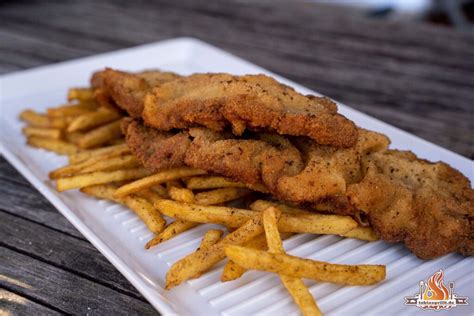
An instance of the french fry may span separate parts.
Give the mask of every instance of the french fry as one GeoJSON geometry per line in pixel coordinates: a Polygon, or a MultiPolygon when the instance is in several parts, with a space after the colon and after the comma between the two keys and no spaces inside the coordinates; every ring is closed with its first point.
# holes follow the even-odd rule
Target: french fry
{"type": "Polygon", "coordinates": [[[296,278],[283,275],[279,275],[282,282],[298,306],[302,314],[306,316],[313,315],[323,315],[316,302],[301,278],[296,278]]]}
{"type": "Polygon", "coordinates": [[[40,114],[30,109],[29,109],[22,111],[19,116],[19,118],[27,123],[32,126],[41,127],[52,127],[50,118],[43,114],[40,114]]]}
{"type": "Polygon", "coordinates": [[[20,119],[26,122],[31,126],[37,127],[50,128],[65,129],[68,124],[68,118],[62,117],[57,117],[51,118],[46,115],[37,113],[32,110],[26,110],[20,113],[20,119]]]}
{"type": "Polygon", "coordinates": [[[23,134],[28,137],[29,136],[36,136],[50,138],[56,139],[60,139],[62,135],[62,131],[60,129],[52,128],[47,128],[33,127],[27,126],[22,129],[23,134]]]}
{"type": "MultiPolygon", "coordinates": [[[[231,281],[240,278],[247,270],[237,264],[230,259],[224,267],[224,269],[220,279],[223,282],[231,281]]],[[[267,250],[268,248],[267,242],[266,238],[264,234],[259,236],[244,244],[244,246],[252,249],[263,250],[267,250]]],[[[280,235],[282,240],[289,238],[295,234],[289,233],[281,233],[280,235]]]]}
{"type": "Polygon", "coordinates": [[[176,220],[170,224],[159,234],[149,241],[147,243],[145,246],[145,249],[148,249],[174,237],[175,237],[181,233],[200,225],[200,223],[196,223],[185,221],[180,220],[176,220]]]}
{"type": "Polygon", "coordinates": [[[149,230],[155,234],[159,234],[164,230],[166,223],[165,219],[161,215],[153,206],[150,202],[143,198],[132,195],[130,195],[118,200],[121,201],[138,215],[143,221],[146,225],[149,230]]]}
{"type": "Polygon", "coordinates": [[[74,116],[81,115],[88,112],[95,110],[97,108],[97,104],[93,102],[82,102],[78,104],[69,104],[61,106],[54,108],[49,108],[47,111],[47,115],[50,117],[57,117],[74,116]]]}
{"type": "MultiPolygon", "coordinates": [[[[250,205],[250,209],[257,211],[262,211],[266,208],[272,206],[276,207],[285,213],[294,214],[311,214],[312,212],[302,209],[296,207],[292,207],[285,204],[262,200],[257,200],[250,205]]],[[[365,227],[359,226],[347,232],[348,233],[341,234],[341,236],[350,238],[354,238],[367,241],[373,241],[378,240],[378,238],[370,227],[365,227]]]]}
{"type": "MultiPolygon", "coordinates": [[[[203,205],[213,205],[222,203],[238,199],[247,195],[253,191],[243,188],[222,188],[220,189],[216,189],[211,191],[203,192],[196,194],[194,199],[196,204],[203,205]]],[[[192,203],[192,201],[189,202],[192,203]]]]}
{"type": "Polygon", "coordinates": [[[193,222],[221,224],[228,227],[239,227],[244,223],[257,214],[257,212],[246,210],[237,209],[225,207],[211,206],[202,206],[195,204],[185,203],[164,199],[155,202],[153,205],[165,215],[174,218],[193,222]]]}
{"type": "Polygon", "coordinates": [[[87,174],[82,174],[66,178],[61,178],[57,180],[56,187],[59,192],[67,190],[81,188],[87,186],[98,184],[103,184],[111,182],[136,179],[148,176],[151,172],[144,168],[136,168],[134,169],[117,170],[108,172],[95,172],[87,174]]]}
{"type": "MultiPolygon", "coordinates": [[[[208,249],[209,248],[220,240],[223,234],[223,230],[214,230],[214,229],[206,232],[199,246],[196,251],[208,249]]],[[[198,278],[205,272],[201,272],[192,278],[198,278]]]]}
{"type": "Polygon", "coordinates": [[[206,249],[199,250],[185,257],[174,264],[169,270],[166,276],[166,289],[170,289],[189,279],[194,277],[208,270],[218,262],[225,258],[224,249],[226,245],[237,245],[245,243],[256,237],[264,231],[261,222],[261,215],[256,213],[254,217],[253,217],[235,231],[229,234],[220,241],[206,249]]]}
{"type": "MultiPolygon", "coordinates": [[[[229,260],[225,266],[221,275],[220,280],[222,282],[226,282],[230,281],[235,280],[241,277],[247,270],[234,262],[235,261],[229,260]]],[[[250,241],[244,244],[244,246],[254,249],[265,250],[267,249],[267,243],[266,238],[264,234],[258,236],[250,241]]]]}
{"type": "Polygon", "coordinates": [[[90,129],[110,122],[116,120],[122,116],[116,111],[105,108],[99,108],[97,111],[85,113],[73,119],[69,125],[68,124],[67,131],[70,132],[81,131],[90,129]]]}
{"type": "Polygon", "coordinates": [[[329,234],[342,235],[357,227],[357,223],[349,216],[317,214],[291,214],[283,213],[279,225],[279,230],[282,232],[303,233],[324,234],[329,234]]]}
{"type": "Polygon", "coordinates": [[[169,197],[168,192],[161,184],[157,184],[159,185],[155,185],[151,187],[150,186],[150,190],[156,193],[162,198],[167,198],[169,197]]]}
{"type": "Polygon", "coordinates": [[[81,192],[88,195],[93,196],[97,198],[110,200],[114,201],[118,201],[113,197],[113,193],[114,193],[116,189],[116,185],[112,184],[108,183],[110,184],[103,184],[87,186],[80,189],[81,192]]]}
{"type": "Polygon", "coordinates": [[[224,267],[220,279],[221,282],[226,282],[235,280],[241,277],[247,270],[234,262],[235,261],[229,260],[224,267]]]}
{"type": "Polygon", "coordinates": [[[188,167],[180,167],[166,170],[147,177],[133,182],[123,186],[118,189],[115,194],[118,197],[122,197],[127,195],[150,187],[159,184],[164,183],[167,181],[178,179],[184,177],[192,176],[201,174],[205,174],[206,172],[201,170],[188,167]]]}
{"type": "Polygon", "coordinates": [[[166,222],[158,211],[152,207],[154,206],[144,198],[132,195],[124,198],[114,198],[113,194],[117,186],[109,184],[102,184],[100,185],[94,185],[81,188],[81,192],[98,198],[111,200],[125,205],[137,214],[142,220],[150,231],[156,234],[161,233],[164,229],[166,222]]]}
{"type": "MultiPolygon", "coordinates": [[[[295,302],[299,307],[303,315],[322,315],[321,311],[319,310],[313,297],[301,279],[281,274],[279,276],[283,284],[293,298],[295,302]]],[[[263,211],[262,216],[263,224],[268,247],[270,253],[281,254],[286,254],[278,231],[277,224],[280,211],[272,205],[263,211]]]]}
{"type": "Polygon", "coordinates": [[[179,201],[189,203],[193,203],[194,201],[194,194],[192,190],[184,188],[180,188],[173,186],[169,188],[168,193],[172,200],[179,201]]]}
{"type": "Polygon", "coordinates": [[[89,150],[85,150],[76,154],[70,156],[69,159],[70,164],[75,164],[86,160],[92,157],[96,157],[100,156],[105,157],[113,157],[125,154],[129,154],[130,150],[126,144],[117,145],[111,146],[95,149],[89,150]]]}
{"type": "Polygon", "coordinates": [[[78,153],[81,150],[77,146],[57,139],[48,138],[36,136],[31,136],[27,138],[27,143],[31,146],[44,149],[63,155],[69,155],[78,153]]]}
{"type": "Polygon", "coordinates": [[[241,187],[242,188],[248,188],[257,191],[261,192],[268,193],[268,189],[262,185],[246,185],[242,183],[232,181],[223,177],[215,176],[210,176],[206,177],[193,177],[187,180],[183,180],[186,182],[189,189],[212,189],[233,187],[237,188],[241,187]]]}
{"type": "MultiPolygon", "coordinates": [[[[105,152],[100,155],[91,156],[87,159],[83,161],[65,166],[52,171],[49,174],[50,179],[57,179],[79,174],[81,173],[85,173],[84,169],[91,167],[95,165],[104,166],[114,169],[108,165],[110,161],[116,158],[120,158],[124,156],[116,156],[124,151],[117,150],[113,151],[105,152]]],[[[114,164],[120,164],[120,160],[114,162],[114,164]]],[[[125,156],[130,156],[129,154],[125,156]]]]}
{"type": "Polygon", "coordinates": [[[238,264],[247,269],[266,271],[298,278],[304,278],[318,281],[349,285],[370,285],[375,284],[385,279],[386,271],[385,266],[379,265],[348,265],[334,264],[296,257],[286,254],[277,254],[228,244],[225,248],[225,252],[227,256],[238,264]]]}
{"type": "Polygon", "coordinates": [[[213,176],[207,176],[205,177],[194,177],[190,178],[186,181],[186,185],[188,189],[210,189],[225,188],[230,187],[245,188],[246,186],[245,184],[238,182],[234,182],[227,179],[223,177],[213,176]]]}
{"type": "Polygon", "coordinates": [[[90,88],[70,88],[67,97],[68,101],[77,100],[83,101],[87,101],[93,99],[93,90],[90,88]]]}
{"type": "MultiPolygon", "coordinates": [[[[122,203],[120,198],[115,198],[114,195],[115,190],[120,186],[116,183],[120,183],[118,182],[113,182],[115,183],[110,183],[94,185],[89,186],[81,188],[80,191],[83,193],[94,196],[98,198],[106,199],[122,203]]],[[[136,195],[143,198],[148,199],[144,192],[138,192],[136,195]]]]}
{"type": "Polygon", "coordinates": [[[253,210],[258,211],[262,211],[269,207],[273,206],[278,208],[279,209],[284,213],[293,214],[312,214],[309,211],[295,207],[292,207],[282,203],[273,202],[264,200],[256,200],[256,201],[252,203],[249,207],[253,210]]]}
{"type": "MultiPolygon", "coordinates": [[[[249,247],[253,249],[266,250],[268,247],[268,245],[265,234],[262,234],[256,237],[244,244],[245,247],[249,247]]],[[[291,236],[291,234],[286,234],[285,232],[285,239],[286,237],[287,236],[291,236]]]]}
{"type": "Polygon", "coordinates": [[[160,193],[155,190],[154,190],[151,188],[147,189],[145,189],[137,192],[133,194],[143,197],[144,198],[145,198],[153,204],[157,201],[158,201],[164,198],[160,193]]]}
{"type": "Polygon", "coordinates": [[[100,160],[93,164],[81,170],[81,173],[84,173],[100,171],[111,171],[121,169],[127,169],[139,167],[140,165],[136,158],[132,155],[127,155],[125,156],[121,156],[115,157],[105,160],[100,160]]]}
{"type": "Polygon", "coordinates": [[[378,236],[375,233],[371,227],[368,227],[360,226],[342,235],[343,236],[345,237],[368,241],[374,241],[379,240],[378,236]]]}
{"type": "MultiPolygon", "coordinates": [[[[178,219],[202,223],[212,223],[221,224],[230,227],[238,227],[247,221],[255,215],[255,211],[249,210],[226,207],[214,206],[202,206],[195,204],[191,204],[162,199],[153,205],[159,209],[162,214],[178,219]]],[[[291,214],[283,213],[279,222],[279,230],[282,232],[324,234],[343,234],[357,227],[357,223],[351,218],[347,216],[312,214],[291,214]]]]}
{"type": "Polygon", "coordinates": [[[77,144],[79,140],[84,134],[80,132],[66,132],[64,135],[65,140],[66,140],[69,142],[77,145],[77,144]]]}
{"type": "Polygon", "coordinates": [[[198,248],[197,247],[197,251],[207,249],[211,246],[217,243],[221,238],[223,234],[223,230],[219,230],[211,229],[206,232],[198,248]]]}
{"type": "Polygon", "coordinates": [[[101,145],[106,143],[112,140],[122,137],[121,124],[121,119],[120,119],[97,128],[90,131],[83,135],[83,137],[78,140],[78,146],[82,148],[89,148],[101,145]]]}
{"type": "Polygon", "coordinates": [[[284,253],[284,249],[281,241],[280,234],[278,231],[278,221],[281,215],[281,211],[273,206],[270,206],[262,212],[262,218],[265,235],[269,251],[273,253],[284,253]]]}
{"type": "Polygon", "coordinates": [[[151,203],[153,204],[158,201],[162,199],[162,197],[157,192],[150,189],[146,189],[137,192],[134,194],[142,197],[146,199],[151,203]]]}
{"type": "Polygon", "coordinates": [[[87,160],[76,164],[71,164],[54,170],[49,173],[49,178],[53,180],[66,177],[71,176],[75,174],[80,174],[82,169],[83,169],[97,162],[95,161],[101,161],[95,158],[91,158],[87,160]]]}

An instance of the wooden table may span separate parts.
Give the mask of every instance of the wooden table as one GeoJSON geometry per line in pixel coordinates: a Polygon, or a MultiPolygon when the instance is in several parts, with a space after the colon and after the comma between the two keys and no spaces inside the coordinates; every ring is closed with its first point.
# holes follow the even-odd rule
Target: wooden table
{"type": "MultiPolygon", "coordinates": [[[[6,1],[0,3],[0,72],[5,73],[179,36],[193,36],[213,44],[380,119],[470,158],[474,157],[473,135],[474,81],[474,36],[427,24],[399,23],[364,18],[350,10],[317,5],[262,1],[178,1],[168,0],[148,2],[108,1],[97,3],[91,1],[34,3],[6,1]]],[[[92,313],[155,314],[154,310],[127,280],[22,177],[0,156],[0,308],[15,313],[47,314],[64,313],[92,313]]]]}

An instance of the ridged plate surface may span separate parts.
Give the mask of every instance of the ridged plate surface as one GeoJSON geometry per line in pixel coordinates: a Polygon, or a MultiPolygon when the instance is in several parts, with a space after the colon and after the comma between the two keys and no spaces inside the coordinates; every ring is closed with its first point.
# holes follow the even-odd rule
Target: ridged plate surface
{"type": "MultiPolygon", "coordinates": [[[[143,249],[144,244],[153,236],[132,212],[121,206],[87,197],[76,191],[57,194],[47,176],[48,171],[66,163],[65,159],[52,153],[27,147],[20,131],[22,125],[17,118],[20,111],[27,106],[39,111],[64,102],[68,87],[87,85],[90,73],[106,66],[132,70],[158,68],[183,73],[224,71],[237,74],[252,73],[272,73],[195,39],[181,38],[6,75],[0,78],[1,93],[0,148],[4,156],[92,242],[137,288],[160,312],[167,314],[219,315],[291,315],[299,312],[275,275],[249,271],[239,280],[220,284],[219,277],[223,263],[201,277],[168,292],[163,289],[166,271],[176,261],[196,248],[204,232],[214,225],[199,226],[149,251],[143,249]]],[[[474,297],[474,259],[454,254],[430,261],[423,261],[410,254],[401,244],[393,245],[380,241],[371,243],[332,236],[298,235],[285,241],[285,247],[290,254],[338,263],[363,263],[386,264],[388,276],[384,283],[368,287],[346,287],[325,283],[307,282],[321,309],[328,315],[435,314],[404,304],[404,297],[416,294],[420,280],[425,280],[442,268],[445,273],[445,282],[454,281],[457,295],[474,297]]],[[[340,104],[340,111],[362,127],[382,132],[390,136],[393,148],[410,149],[422,157],[433,161],[444,160],[461,171],[473,180],[473,162],[467,159],[340,104]]],[[[469,305],[456,308],[448,313],[460,315],[473,314],[473,306],[469,305]]],[[[278,76],[281,80],[304,93],[315,93],[278,76]]]]}

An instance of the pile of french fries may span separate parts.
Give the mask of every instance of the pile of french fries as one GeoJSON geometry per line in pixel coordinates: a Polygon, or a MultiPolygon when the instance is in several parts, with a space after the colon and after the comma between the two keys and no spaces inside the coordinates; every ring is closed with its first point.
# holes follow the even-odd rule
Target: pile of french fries
{"type": "Polygon", "coordinates": [[[86,194],[97,198],[110,200],[127,206],[139,216],[155,236],[145,244],[145,248],[149,249],[201,224],[210,223],[223,225],[223,230],[210,230],[206,232],[198,249],[175,263],[167,273],[166,288],[170,289],[188,280],[201,276],[222,260],[228,259],[221,276],[221,282],[239,279],[247,270],[258,270],[276,273],[304,315],[322,315],[313,297],[301,279],[306,279],[350,285],[372,285],[385,279],[385,267],[378,265],[341,265],[300,258],[286,254],[281,241],[297,233],[330,234],[370,241],[378,240],[371,227],[362,227],[351,217],[316,213],[276,202],[254,198],[247,208],[229,207],[243,200],[249,201],[255,193],[243,184],[231,181],[225,178],[208,174],[204,171],[188,167],[173,168],[155,173],[141,166],[124,142],[120,127],[124,113],[115,108],[101,106],[94,101],[94,90],[87,88],[73,88],[68,93],[68,104],[48,109],[44,115],[27,109],[19,117],[28,124],[23,130],[29,145],[69,156],[69,164],[50,172],[49,177],[54,180],[58,191],[77,189],[86,194]]]}

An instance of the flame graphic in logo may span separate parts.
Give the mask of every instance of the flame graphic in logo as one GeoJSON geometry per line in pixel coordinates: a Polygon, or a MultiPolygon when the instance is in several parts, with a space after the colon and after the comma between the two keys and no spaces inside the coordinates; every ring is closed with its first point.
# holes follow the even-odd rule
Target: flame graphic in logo
{"type": "Polygon", "coordinates": [[[436,311],[443,310],[447,310],[464,305],[469,305],[467,297],[457,295],[454,291],[454,282],[449,282],[449,290],[445,285],[443,280],[444,274],[442,270],[437,271],[426,282],[422,281],[419,282],[419,292],[412,296],[405,296],[405,305],[415,306],[423,310],[432,310],[436,311]]]}
{"type": "Polygon", "coordinates": [[[426,288],[423,295],[423,300],[447,300],[449,297],[449,292],[447,288],[444,284],[443,277],[444,279],[444,274],[442,270],[434,273],[429,279],[426,285],[426,288]]]}

